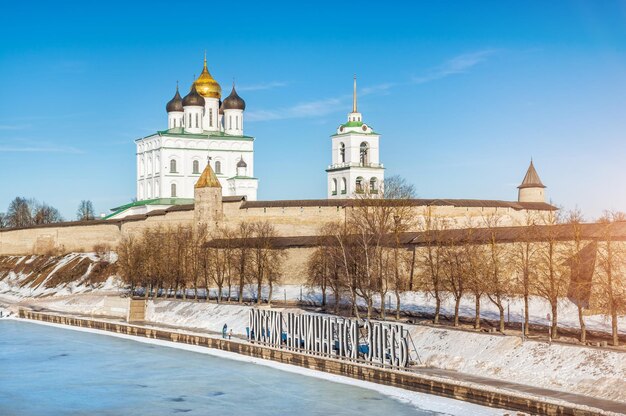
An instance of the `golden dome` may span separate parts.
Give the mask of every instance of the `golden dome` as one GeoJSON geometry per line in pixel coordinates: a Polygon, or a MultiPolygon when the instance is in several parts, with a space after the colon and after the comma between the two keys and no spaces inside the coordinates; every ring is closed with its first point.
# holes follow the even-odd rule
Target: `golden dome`
{"type": "Polygon", "coordinates": [[[196,89],[198,93],[204,97],[216,98],[221,99],[221,87],[218,83],[212,76],[209,72],[207,66],[206,55],[204,61],[204,66],[202,72],[195,82],[196,89]]]}

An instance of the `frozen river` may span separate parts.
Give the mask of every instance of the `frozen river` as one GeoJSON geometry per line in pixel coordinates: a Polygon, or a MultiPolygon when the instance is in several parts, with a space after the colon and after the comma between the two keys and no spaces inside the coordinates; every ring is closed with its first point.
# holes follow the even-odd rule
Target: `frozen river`
{"type": "Polygon", "coordinates": [[[409,393],[401,400],[361,387],[319,379],[259,365],[102,335],[12,320],[0,320],[0,415],[192,415],[277,415],[281,414],[314,415],[409,415],[458,414],[499,414],[496,410],[431,396],[409,393]]]}

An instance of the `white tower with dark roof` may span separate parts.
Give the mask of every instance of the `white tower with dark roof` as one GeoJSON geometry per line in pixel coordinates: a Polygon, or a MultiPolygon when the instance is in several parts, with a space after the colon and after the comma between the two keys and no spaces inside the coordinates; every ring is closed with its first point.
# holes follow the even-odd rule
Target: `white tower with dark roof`
{"type": "Polygon", "coordinates": [[[336,134],[331,136],[332,144],[332,161],[326,170],[327,174],[328,199],[335,199],[351,198],[366,193],[375,195],[382,194],[382,187],[384,179],[384,168],[379,159],[379,141],[380,135],[373,131],[371,127],[362,121],[362,116],[357,107],[357,100],[356,77],[355,75],[353,89],[353,104],[352,111],[348,115],[348,121],[338,127],[336,134]]]}
{"type": "Polygon", "coordinates": [[[518,187],[518,202],[545,202],[545,190],[546,186],[542,183],[531,159],[530,165],[522,182],[518,187]]]}

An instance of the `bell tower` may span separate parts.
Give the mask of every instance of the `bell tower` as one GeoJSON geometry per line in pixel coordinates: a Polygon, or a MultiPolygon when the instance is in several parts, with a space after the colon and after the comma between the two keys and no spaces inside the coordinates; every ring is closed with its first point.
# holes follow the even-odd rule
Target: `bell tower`
{"type": "Polygon", "coordinates": [[[336,133],[331,136],[332,148],[331,164],[326,169],[327,175],[328,199],[341,199],[359,197],[362,193],[374,196],[382,196],[384,176],[384,167],[379,158],[379,141],[380,135],[374,131],[370,126],[363,122],[362,114],[358,111],[357,102],[357,83],[355,74],[353,82],[353,97],[352,110],[348,115],[348,121],[338,127],[336,133]]]}

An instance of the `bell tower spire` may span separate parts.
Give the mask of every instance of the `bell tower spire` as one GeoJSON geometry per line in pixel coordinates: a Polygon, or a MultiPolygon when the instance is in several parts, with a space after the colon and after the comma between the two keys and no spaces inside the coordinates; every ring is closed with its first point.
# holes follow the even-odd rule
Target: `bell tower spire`
{"type": "Polygon", "coordinates": [[[357,113],[357,84],[356,73],[354,76],[353,95],[353,106],[352,113],[357,113]]]}
{"type": "Polygon", "coordinates": [[[362,117],[361,113],[358,112],[357,103],[357,84],[356,73],[353,78],[353,104],[352,111],[348,116],[348,122],[358,122],[358,123],[362,122],[362,117]]]}

